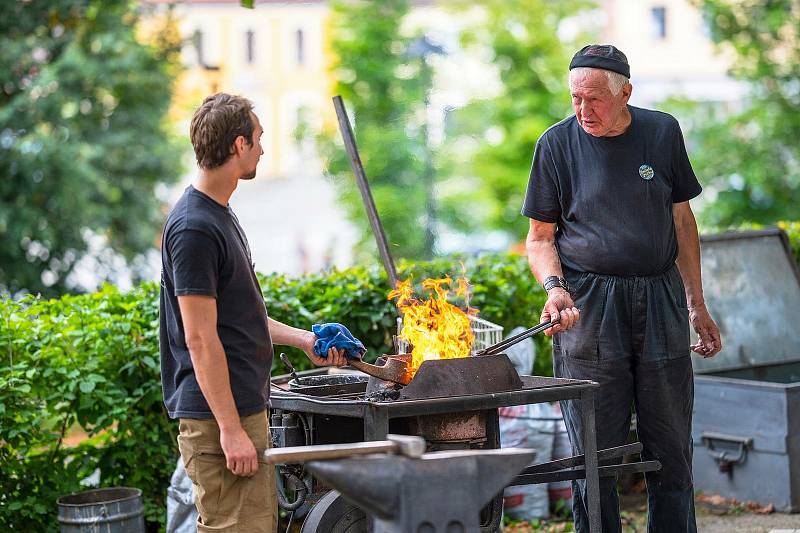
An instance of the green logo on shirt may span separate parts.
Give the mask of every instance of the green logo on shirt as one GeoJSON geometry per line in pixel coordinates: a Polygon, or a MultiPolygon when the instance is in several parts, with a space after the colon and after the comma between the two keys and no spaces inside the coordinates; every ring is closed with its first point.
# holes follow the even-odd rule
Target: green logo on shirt
{"type": "Polygon", "coordinates": [[[639,174],[643,179],[647,180],[651,180],[654,176],[654,171],[652,167],[646,164],[644,164],[639,167],[639,174]]]}

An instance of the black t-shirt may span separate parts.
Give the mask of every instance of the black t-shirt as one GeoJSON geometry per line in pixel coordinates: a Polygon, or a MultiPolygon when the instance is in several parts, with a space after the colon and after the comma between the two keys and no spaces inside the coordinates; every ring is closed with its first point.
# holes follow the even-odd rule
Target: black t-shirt
{"type": "Polygon", "coordinates": [[[217,331],[226,355],[232,392],[240,417],[259,412],[267,407],[269,395],[269,376],[273,354],[266,309],[250,256],[247,240],[232,210],[189,186],[169,214],[163,234],[160,303],[160,332],[161,374],[165,405],[171,418],[213,418],[212,413],[198,385],[185,339],[185,334],[177,297],[184,295],[206,295],[216,298],[217,316],[217,331]]]}
{"type": "Polygon", "coordinates": [[[594,137],[584,131],[574,115],[549,128],[537,142],[522,214],[536,220],[557,224],[556,243],[561,263],[572,270],[620,276],[653,275],[666,271],[677,259],[677,243],[672,212],[673,204],[690,200],[702,191],[691,167],[680,128],[676,120],[668,114],[629,106],[632,122],[624,134],[612,137],[594,137]]]}

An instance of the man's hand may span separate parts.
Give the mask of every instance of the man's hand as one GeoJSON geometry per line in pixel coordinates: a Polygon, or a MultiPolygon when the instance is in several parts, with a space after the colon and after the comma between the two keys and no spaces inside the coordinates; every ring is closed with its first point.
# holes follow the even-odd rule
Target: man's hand
{"type": "Polygon", "coordinates": [[[722,348],[720,333],[718,327],[710,315],[704,303],[689,308],[689,317],[691,325],[699,337],[699,341],[695,344],[691,346],[692,350],[706,358],[714,357],[722,348]]]}
{"type": "Polygon", "coordinates": [[[249,477],[253,476],[257,472],[259,465],[256,450],[250,438],[240,425],[238,429],[224,430],[221,429],[220,436],[220,443],[226,458],[226,466],[232,473],[238,476],[249,477]]]}
{"type": "Polygon", "coordinates": [[[556,287],[549,291],[547,300],[541,314],[540,322],[553,322],[558,321],[558,324],[544,331],[546,336],[551,336],[555,333],[563,332],[572,328],[579,319],[580,312],[575,306],[570,294],[562,288],[556,287]]]}
{"type": "Polygon", "coordinates": [[[325,358],[318,356],[314,353],[314,345],[317,339],[316,335],[311,332],[306,332],[309,333],[305,336],[302,348],[311,362],[316,366],[334,366],[341,367],[347,365],[346,351],[334,348],[328,349],[327,358],[325,358]]]}

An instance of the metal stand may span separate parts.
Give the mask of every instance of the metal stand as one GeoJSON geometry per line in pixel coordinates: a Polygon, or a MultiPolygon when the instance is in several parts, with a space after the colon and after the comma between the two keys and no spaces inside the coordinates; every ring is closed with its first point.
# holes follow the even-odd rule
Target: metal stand
{"type": "Polygon", "coordinates": [[[364,454],[366,443],[288,448],[284,450],[269,450],[264,454],[269,462],[308,460],[307,467],[315,476],[332,486],[346,498],[369,513],[374,533],[399,533],[427,531],[476,533],[480,531],[480,509],[500,491],[535,455],[534,450],[520,449],[469,450],[419,454],[425,447],[425,440],[418,437],[390,436],[391,440],[371,444],[372,448],[384,447],[387,454],[314,461],[315,456],[326,458],[355,453],[364,454]],[[442,499],[444,495],[447,499],[444,506],[442,499]]]}
{"type": "Polygon", "coordinates": [[[359,399],[343,399],[316,397],[273,389],[271,400],[272,408],[284,411],[340,417],[339,420],[363,419],[363,426],[353,426],[357,431],[352,440],[377,441],[386,439],[390,431],[390,420],[425,415],[482,411],[491,415],[487,424],[487,440],[491,446],[499,446],[499,437],[496,433],[498,407],[576,399],[581,402],[584,428],[583,442],[585,454],[529,467],[511,481],[511,485],[518,485],[577,479],[586,479],[590,532],[597,533],[601,531],[599,492],[599,478],[627,473],[658,470],[661,465],[656,460],[624,464],[610,464],[623,455],[637,453],[642,449],[639,443],[596,452],[596,432],[594,410],[594,395],[598,385],[594,382],[559,378],[520,376],[525,388],[519,390],[462,396],[376,402],[359,399]]]}
{"type": "Polygon", "coordinates": [[[601,533],[601,519],[599,495],[599,485],[598,462],[596,446],[596,431],[594,407],[594,389],[587,389],[581,393],[581,406],[584,432],[583,439],[585,459],[585,473],[587,493],[586,502],[591,533],[601,533]]]}

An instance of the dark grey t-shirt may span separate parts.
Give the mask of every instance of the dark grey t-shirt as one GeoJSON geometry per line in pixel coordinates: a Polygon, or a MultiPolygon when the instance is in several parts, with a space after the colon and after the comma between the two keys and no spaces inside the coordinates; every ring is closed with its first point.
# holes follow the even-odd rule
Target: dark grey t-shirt
{"type": "Polygon", "coordinates": [[[246,238],[232,210],[189,186],[169,214],[163,234],[160,303],[160,332],[161,374],[165,405],[171,418],[213,418],[212,413],[198,385],[185,339],[185,334],[177,297],[184,295],[207,295],[215,298],[217,310],[217,331],[227,358],[232,393],[240,416],[247,416],[267,408],[269,395],[269,380],[273,351],[267,323],[267,312],[253,266],[246,238]]]}
{"type": "Polygon", "coordinates": [[[652,275],[666,271],[677,259],[677,243],[672,212],[673,204],[690,200],[702,191],[691,167],[680,128],[676,120],[668,114],[629,106],[633,122],[623,134],[612,137],[594,137],[583,130],[574,115],[549,128],[537,142],[522,214],[536,220],[557,224],[556,242],[561,263],[571,270],[621,276],[652,275]]]}

